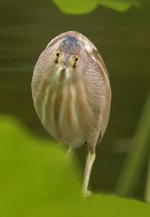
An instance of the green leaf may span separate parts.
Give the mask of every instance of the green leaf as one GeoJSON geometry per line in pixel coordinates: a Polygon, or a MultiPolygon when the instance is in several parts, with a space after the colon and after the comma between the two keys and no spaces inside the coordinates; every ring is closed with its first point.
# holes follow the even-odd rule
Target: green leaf
{"type": "Polygon", "coordinates": [[[126,11],[133,6],[140,6],[141,4],[141,0],[78,0],[74,1],[68,0],[53,0],[53,1],[62,12],[68,14],[84,14],[92,12],[94,9],[100,5],[104,6],[109,8],[120,12],[124,12],[126,11]]]}
{"type": "Polygon", "coordinates": [[[86,212],[90,215],[87,216],[94,216],[111,217],[142,217],[140,216],[148,217],[150,214],[150,209],[149,205],[136,201],[129,199],[125,199],[114,196],[102,195],[95,195],[95,196],[90,198],[88,201],[86,208],[86,212]]]}
{"type": "Polygon", "coordinates": [[[102,5],[109,8],[120,12],[124,12],[126,11],[133,6],[139,7],[141,4],[141,0],[120,0],[122,1],[118,0],[98,0],[96,1],[100,4],[98,5],[102,5]]]}
{"type": "Polygon", "coordinates": [[[70,161],[66,159],[64,151],[53,142],[37,139],[22,126],[19,122],[12,118],[6,117],[1,117],[0,120],[0,216],[4,217],[5,216],[23,216],[24,213],[28,213],[27,216],[36,210],[36,212],[48,206],[50,212],[56,210],[59,214],[60,210],[56,208],[59,203],[70,205],[76,201],[76,203],[81,200],[79,180],[74,168],[70,161]]]}
{"type": "Polygon", "coordinates": [[[75,216],[82,217],[84,216],[89,217],[93,216],[114,217],[118,216],[125,217],[142,217],[140,216],[148,217],[150,214],[150,207],[143,203],[131,200],[124,199],[114,196],[94,195],[86,201],[82,199],[80,187],[81,189],[79,178],[78,171],[75,165],[72,161],[66,159],[64,150],[56,145],[56,143],[37,138],[29,132],[26,129],[19,121],[11,117],[1,116],[0,119],[0,216],[5,217],[44,217],[48,216],[59,217],[70,217],[68,216],[77,217],[75,216]]]}
{"type": "Polygon", "coordinates": [[[78,0],[74,1],[66,0],[53,0],[53,1],[63,13],[70,14],[85,14],[91,12],[96,8],[97,4],[95,0],[91,1],[87,0],[78,0]]]}
{"type": "Polygon", "coordinates": [[[132,5],[130,2],[121,1],[107,0],[108,1],[102,0],[97,1],[99,2],[99,4],[114,10],[121,12],[127,11],[132,5]]]}

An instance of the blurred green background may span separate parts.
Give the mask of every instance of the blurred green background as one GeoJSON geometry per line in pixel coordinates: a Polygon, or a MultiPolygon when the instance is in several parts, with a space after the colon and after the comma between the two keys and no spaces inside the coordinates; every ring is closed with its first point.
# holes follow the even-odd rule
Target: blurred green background
{"type": "MultiPolygon", "coordinates": [[[[19,118],[39,137],[50,137],[42,127],[33,107],[31,92],[31,82],[33,69],[39,55],[49,42],[52,39],[57,35],[68,30],[75,30],[80,32],[87,36],[96,46],[100,52],[107,66],[110,76],[112,91],[112,104],[110,120],[106,133],[101,143],[97,148],[97,157],[93,169],[91,179],[91,187],[94,192],[114,192],[117,187],[120,177],[129,154],[133,139],[147,99],[150,85],[150,73],[149,69],[150,61],[150,4],[149,0],[144,0],[140,7],[133,7],[123,13],[106,8],[98,6],[92,13],[79,15],[72,15],[61,12],[53,2],[48,0],[42,1],[32,0],[28,1],[22,0],[0,0],[0,46],[1,50],[0,55],[0,113],[10,114],[19,118]]],[[[140,160],[142,167],[137,179],[134,180],[135,186],[134,191],[128,196],[144,199],[145,191],[147,181],[149,145],[147,146],[140,160]]],[[[82,170],[84,166],[86,149],[83,147],[77,150],[82,170]]],[[[149,119],[148,115],[145,120],[149,119]]]]}

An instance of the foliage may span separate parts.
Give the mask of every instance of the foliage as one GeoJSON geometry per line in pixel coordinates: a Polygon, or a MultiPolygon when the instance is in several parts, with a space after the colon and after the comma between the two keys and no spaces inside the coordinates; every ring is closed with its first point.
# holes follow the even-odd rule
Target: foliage
{"type": "Polygon", "coordinates": [[[94,9],[100,5],[107,7],[120,12],[123,12],[129,9],[130,7],[135,6],[140,6],[141,2],[141,0],[104,0],[78,0],[74,1],[66,0],[53,0],[53,1],[58,7],[62,12],[69,14],[84,14],[92,12],[94,9]]]}
{"type": "Polygon", "coordinates": [[[150,215],[150,207],[147,205],[136,201],[119,198],[115,196],[95,195],[85,201],[83,199],[80,192],[80,178],[77,174],[79,173],[74,163],[65,157],[65,153],[62,148],[58,148],[54,142],[44,141],[34,136],[29,132],[25,128],[22,124],[11,117],[1,116],[0,121],[0,191],[0,216],[6,217],[29,216],[35,217],[42,216],[59,216],[63,217],[70,216],[101,216],[105,217],[109,216],[111,217],[122,216],[120,217],[129,216],[136,217],[144,215],[146,217],[150,215]]]}
{"type": "MultiPolygon", "coordinates": [[[[130,153],[127,159],[123,170],[120,176],[117,187],[116,192],[121,195],[127,196],[132,195],[137,187],[138,181],[140,177],[141,177],[146,164],[149,156],[150,144],[150,94],[149,94],[140,120],[134,137],[132,142],[131,147],[130,153]]],[[[150,194],[150,185],[150,181],[148,181],[147,186],[147,188],[146,197],[149,198],[150,194]]],[[[149,173],[148,175],[148,180],[149,180],[149,173]]],[[[149,201],[150,199],[147,199],[149,201]]]]}

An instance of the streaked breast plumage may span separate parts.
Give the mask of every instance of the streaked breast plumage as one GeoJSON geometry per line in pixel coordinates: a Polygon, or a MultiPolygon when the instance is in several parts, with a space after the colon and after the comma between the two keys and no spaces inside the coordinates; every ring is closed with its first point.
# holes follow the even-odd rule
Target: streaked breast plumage
{"type": "Polygon", "coordinates": [[[58,140],[68,144],[73,147],[76,147],[81,145],[87,141],[92,141],[98,128],[99,133],[103,136],[108,122],[110,106],[111,94],[109,80],[104,63],[94,45],[86,37],[79,33],[75,32],[69,32],[60,35],[52,40],[47,46],[39,58],[35,67],[32,82],[32,92],[35,109],[43,125],[51,135],[53,137],[58,140]]]}
{"type": "Polygon", "coordinates": [[[39,86],[38,92],[36,93],[34,105],[35,103],[35,108],[38,108],[37,112],[41,120],[42,124],[52,136],[58,140],[71,145],[75,147],[80,145],[85,142],[85,138],[81,128],[80,127],[79,118],[78,111],[79,113],[78,107],[77,90],[74,84],[66,84],[71,77],[67,69],[63,69],[59,68],[58,71],[54,71],[51,75],[53,79],[43,80],[39,86]],[[42,96],[37,93],[43,92],[42,96]],[[62,72],[64,77],[62,81],[62,79],[62,72]]]}

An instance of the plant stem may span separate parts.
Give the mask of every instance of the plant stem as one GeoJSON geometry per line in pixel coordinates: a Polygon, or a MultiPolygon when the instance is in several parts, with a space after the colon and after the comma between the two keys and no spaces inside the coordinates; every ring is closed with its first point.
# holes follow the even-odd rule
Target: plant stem
{"type": "Polygon", "coordinates": [[[150,204],[150,157],[149,159],[148,169],[147,176],[147,181],[145,191],[145,201],[150,204]]]}
{"type": "Polygon", "coordinates": [[[150,148],[150,93],[149,93],[145,106],[134,137],[131,146],[131,151],[130,151],[128,156],[124,167],[123,170],[120,175],[119,180],[117,184],[116,191],[117,194],[126,196],[133,195],[134,192],[137,187],[139,179],[145,166],[148,159],[149,152],[150,148]]]}

